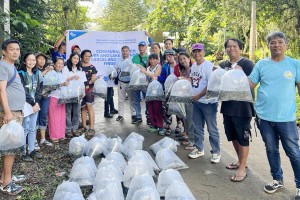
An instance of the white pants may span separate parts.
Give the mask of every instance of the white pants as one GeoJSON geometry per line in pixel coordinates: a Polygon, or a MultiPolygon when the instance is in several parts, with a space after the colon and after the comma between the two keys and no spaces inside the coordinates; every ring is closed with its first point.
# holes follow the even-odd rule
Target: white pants
{"type": "Polygon", "coordinates": [[[133,106],[133,102],[132,93],[130,90],[126,91],[127,86],[128,88],[129,83],[125,83],[120,81],[118,83],[118,110],[119,116],[123,116],[124,118],[124,106],[126,98],[126,93],[127,93],[129,100],[130,106],[131,116],[135,115],[135,110],[133,106]]]}

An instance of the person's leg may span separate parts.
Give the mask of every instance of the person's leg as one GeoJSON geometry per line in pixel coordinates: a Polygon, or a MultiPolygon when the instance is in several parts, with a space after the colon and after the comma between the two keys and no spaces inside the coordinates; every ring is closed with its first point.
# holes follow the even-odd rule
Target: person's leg
{"type": "Polygon", "coordinates": [[[202,110],[205,121],[206,122],[209,135],[209,139],[212,150],[211,151],[212,154],[220,154],[220,140],[219,133],[217,125],[217,110],[218,104],[216,103],[210,104],[206,104],[200,103],[200,109],[202,110]]]}
{"type": "Polygon", "coordinates": [[[86,128],[87,124],[86,126],[87,114],[87,104],[85,104],[85,106],[81,108],[81,113],[82,127],[85,128],[86,128]]]}
{"type": "MultiPolygon", "coordinates": [[[[131,116],[136,116],[136,112],[134,107],[133,104],[133,92],[131,91],[127,91],[127,94],[129,101],[130,106],[131,116]]],[[[129,84],[126,84],[126,89],[128,85],[129,84]]]]}
{"type": "Polygon", "coordinates": [[[205,123],[203,114],[200,108],[199,102],[195,102],[194,104],[193,102],[193,112],[192,119],[194,127],[194,138],[195,142],[194,144],[196,148],[200,151],[204,151],[204,143],[203,145],[204,139],[204,127],[205,123]]]}
{"type": "Polygon", "coordinates": [[[41,136],[41,140],[45,140],[46,130],[48,123],[48,113],[49,109],[50,97],[45,98],[47,99],[41,99],[40,102],[40,110],[38,116],[38,123],[40,131],[41,136]]]}
{"type": "Polygon", "coordinates": [[[73,132],[77,131],[79,126],[80,108],[81,107],[80,103],[72,103],[72,128],[71,128],[73,132]]]}
{"type": "Polygon", "coordinates": [[[12,169],[14,161],[15,156],[13,155],[4,155],[6,156],[2,156],[2,184],[3,182],[2,186],[6,186],[7,185],[11,182],[12,178],[11,176],[12,174],[12,169]]]}
{"type": "Polygon", "coordinates": [[[25,150],[24,152],[26,155],[27,151],[27,147],[26,149],[27,145],[27,137],[29,133],[29,126],[30,120],[30,116],[26,116],[23,121],[24,135],[24,140],[25,138],[24,145],[24,150],[25,150]]]}
{"type": "Polygon", "coordinates": [[[149,101],[148,104],[148,108],[149,116],[151,124],[152,127],[157,128],[158,128],[158,126],[155,119],[155,111],[156,113],[154,105],[154,101],[149,101]]]}
{"type": "MultiPolygon", "coordinates": [[[[162,105],[162,101],[153,101],[154,113],[155,120],[157,127],[163,129],[163,118],[162,105]]],[[[148,107],[149,109],[149,104],[148,107]]],[[[149,114],[150,116],[150,113],[149,114]]]]}
{"type": "Polygon", "coordinates": [[[28,128],[29,128],[27,137],[28,139],[28,151],[29,155],[32,151],[34,151],[36,135],[36,125],[38,114],[39,113],[34,113],[28,116],[29,117],[28,126],[29,124],[28,128]]]}
{"type": "Polygon", "coordinates": [[[66,131],[67,133],[71,132],[72,126],[72,121],[71,117],[72,113],[72,103],[68,103],[64,104],[66,105],[66,131]]]}
{"type": "Polygon", "coordinates": [[[133,93],[133,104],[136,114],[136,119],[141,119],[142,117],[141,112],[140,97],[140,92],[142,91],[136,90],[135,90],[131,93],[133,93]]]}
{"type": "Polygon", "coordinates": [[[300,157],[299,140],[299,136],[296,123],[295,121],[291,122],[282,122],[276,123],[276,132],[277,130],[280,137],[281,142],[286,154],[289,158],[294,172],[294,178],[296,185],[297,188],[300,188],[300,157]]]}
{"type": "Polygon", "coordinates": [[[267,156],[271,171],[271,174],[273,178],[273,180],[282,181],[283,179],[283,172],[281,166],[281,162],[279,150],[279,136],[277,132],[275,131],[274,127],[274,123],[260,119],[259,120],[258,127],[260,131],[263,140],[265,144],[267,156]]]}
{"type": "Polygon", "coordinates": [[[126,87],[126,83],[124,83],[120,81],[119,80],[118,87],[118,108],[119,116],[125,117],[124,116],[124,106],[126,98],[126,90],[125,92],[126,87]]]}
{"type": "Polygon", "coordinates": [[[184,124],[186,134],[188,135],[188,141],[190,145],[194,145],[195,141],[194,137],[194,133],[193,116],[193,105],[191,104],[185,104],[186,114],[187,115],[185,119],[186,119],[184,124]]]}
{"type": "Polygon", "coordinates": [[[110,113],[111,113],[115,110],[113,97],[114,95],[114,89],[115,88],[111,87],[111,98],[109,103],[110,109],[110,113]]]}
{"type": "Polygon", "coordinates": [[[107,90],[107,99],[105,101],[105,105],[104,114],[105,116],[109,116],[110,114],[109,110],[110,106],[110,104],[112,96],[112,87],[108,87],[107,90]]]}
{"type": "Polygon", "coordinates": [[[94,125],[95,123],[95,112],[94,114],[93,104],[88,103],[86,106],[88,111],[90,124],[90,129],[95,129],[94,125]]]}

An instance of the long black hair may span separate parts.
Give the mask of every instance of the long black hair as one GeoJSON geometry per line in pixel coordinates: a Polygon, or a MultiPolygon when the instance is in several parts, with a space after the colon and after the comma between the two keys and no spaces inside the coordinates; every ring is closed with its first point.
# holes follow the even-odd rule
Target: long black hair
{"type": "Polygon", "coordinates": [[[181,52],[180,54],[179,52],[178,58],[178,62],[179,70],[181,70],[181,71],[185,69],[185,67],[180,63],[179,58],[179,57],[183,55],[184,56],[185,56],[190,59],[190,65],[189,63],[190,67],[192,66],[192,62],[190,56],[187,52],[181,52]]]}
{"type": "Polygon", "coordinates": [[[80,55],[78,53],[74,52],[73,54],[72,52],[68,60],[67,61],[67,69],[68,67],[69,71],[72,71],[73,64],[72,63],[72,58],[77,55],[79,58],[79,62],[76,64],[77,70],[81,70],[81,68],[80,55]]]}
{"type": "MultiPolygon", "coordinates": [[[[32,52],[29,52],[25,53],[23,57],[22,62],[20,69],[21,70],[25,72],[27,72],[27,68],[25,63],[27,58],[31,55],[33,55],[35,58],[35,54],[32,52]]],[[[32,70],[32,72],[34,75],[37,71],[37,66],[35,65],[32,70]]]]}
{"type": "Polygon", "coordinates": [[[159,47],[160,51],[158,56],[159,56],[161,66],[163,66],[164,62],[164,60],[161,50],[160,44],[156,42],[155,42],[151,45],[154,46],[152,45],[157,45],[159,47]]]}

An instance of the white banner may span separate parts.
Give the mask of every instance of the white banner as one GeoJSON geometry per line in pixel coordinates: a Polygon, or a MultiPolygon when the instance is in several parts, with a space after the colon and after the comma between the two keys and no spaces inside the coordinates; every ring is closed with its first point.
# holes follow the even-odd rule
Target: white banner
{"type": "Polygon", "coordinates": [[[87,49],[91,50],[92,54],[91,62],[96,68],[100,75],[103,68],[110,67],[114,67],[117,60],[121,58],[121,48],[124,46],[128,46],[131,51],[131,58],[138,53],[138,43],[141,41],[145,41],[147,44],[147,38],[144,31],[119,32],[113,32],[93,31],[73,30],[69,30],[67,36],[67,44],[66,48],[67,58],[68,59],[71,53],[71,47],[76,44],[80,47],[81,51],[87,49]]]}

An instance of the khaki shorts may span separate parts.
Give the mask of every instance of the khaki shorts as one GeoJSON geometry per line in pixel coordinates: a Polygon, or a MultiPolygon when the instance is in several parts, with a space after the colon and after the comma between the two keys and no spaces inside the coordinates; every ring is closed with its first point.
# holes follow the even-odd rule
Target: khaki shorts
{"type": "MultiPolygon", "coordinates": [[[[24,150],[24,146],[21,147],[16,149],[6,150],[0,150],[0,156],[9,155],[19,155],[23,154],[24,150]]],[[[23,117],[24,119],[22,112],[20,111],[14,112],[16,111],[12,111],[13,119],[14,120],[15,120],[22,125],[23,121],[23,117]]],[[[4,116],[4,112],[2,111],[0,111],[0,126],[1,128],[4,123],[3,122],[4,116]]]]}

